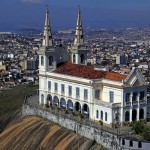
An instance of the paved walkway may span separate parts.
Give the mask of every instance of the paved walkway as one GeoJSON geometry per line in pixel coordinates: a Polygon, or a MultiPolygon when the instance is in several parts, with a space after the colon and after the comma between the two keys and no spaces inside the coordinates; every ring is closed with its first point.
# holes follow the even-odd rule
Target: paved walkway
{"type": "MultiPolygon", "coordinates": [[[[117,135],[118,134],[120,136],[124,136],[122,135],[126,136],[129,136],[132,131],[131,127],[125,126],[127,127],[123,127],[116,129],[117,128],[113,129],[115,128],[110,128],[106,126],[103,125],[101,126],[95,122],[92,121],[90,121],[90,123],[93,122],[93,126],[94,124],[100,128],[98,129],[102,129],[109,132],[113,133],[117,135]]],[[[34,95],[36,96],[29,97],[26,101],[27,104],[37,107],[40,107],[38,103],[39,99],[39,95],[34,95]]],[[[49,110],[51,108],[45,108],[41,107],[41,109],[49,110]]],[[[86,118],[85,122],[88,121],[90,120],[88,120],[86,118]]],[[[67,115],[66,116],[67,118],[67,115]]]]}

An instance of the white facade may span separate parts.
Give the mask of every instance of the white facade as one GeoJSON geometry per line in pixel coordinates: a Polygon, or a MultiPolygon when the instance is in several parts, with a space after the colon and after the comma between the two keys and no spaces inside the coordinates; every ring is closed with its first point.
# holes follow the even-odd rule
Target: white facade
{"type": "MultiPolygon", "coordinates": [[[[93,80],[64,75],[51,72],[44,73],[40,73],[40,79],[39,84],[40,96],[39,103],[42,104],[51,104],[56,105],[60,107],[65,107],[65,109],[69,109],[69,101],[73,102],[71,106],[74,112],[78,111],[83,114],[87,115],[90,119],[99,121],[100,120],[109,125],[117,121],[121,123],[124,122],[129,122],[142,119],[146,119],[147,115],[147,86],[139,84],[135,86],[127,85],[123,82],[110,81],[105,79],[93,80]],[[99,98],[95,97],[95,93],[98,89],[100,91],[99,98]],[[69,86],[71,86],[72,92],[69,96],[69,86]],[[87,98],[85,98],[84,91],[87,90],[87,98]],[[79,109],[76,107],[77,102],[80,104],[79,109]],[[113,99],[111,103],[110,96],[111,92],[113,99]],[[79,97],[77,94],[77,89],[75,88],[79,88],[79,97]],[[54,101],[57,96],[58,101],[56,102],[54,101]],[[55,84],[57,84],[57,91],[55,88],[55,84]],[[62,92],[62,86],[64,86],[64,90],[62,92]],[[129,99],[126,97],[130,93],[129,99]],[[50,82],[50,88],[47,87],[50,82]],[[118,120],[117,120],[116,116],[118,114],[118,120]],[[133,94],[135,98],[136,97],[133,101],[133,94]],[[88,109],[85,107],[88,106],[88,109]]],[[[137,68],[132,71],[133,76],[136,70],[137,73],[137,68]]]]}
{"type": "MultiPolygon", "coordinates": [[[[62,49],[63,53],[59,53],[58,50],[52,47],[50,48],[43,45],[39,52],[39,98],[39,104],[44,105],[51,105],[55,108],[58,107],[61,109],[65,109],[69,112],[79,113],[92,120],[99,121],[101,120],[104,124],[110,125],[118,123],[129,122],[141,119],[146,119],[147,115],[147,84],[144,79],[139,69],[134,68],[127,77],[123,80],[114,80],[107,78],[101,78],[93,79],[81,77],[59,73],[54,72],[54,70],[57,70],[57,64],[67,61],[68,55],[64,52],[68,52],[62,49]],[[49,56],[53,56],[53,59],[49,59],[49,56]]],[[[80,56],[75,54],[76,58],[74,64],[86,65],[87,59],[87,51],[81,49],[77,47],[69,54],[73,57],[75,50],[77,54],[84,52],[84,64],[82,61],[78,61],[80,56]]],[[[86,70],[82,70],[86,75],[86,70]]],[[[48,21],[48,15],[46,19],[48,21]]],[[[80,43],[78,46],[80,47],[80,43]]],[[[74,58],[70,59],[73,60],[74,58]]]]}

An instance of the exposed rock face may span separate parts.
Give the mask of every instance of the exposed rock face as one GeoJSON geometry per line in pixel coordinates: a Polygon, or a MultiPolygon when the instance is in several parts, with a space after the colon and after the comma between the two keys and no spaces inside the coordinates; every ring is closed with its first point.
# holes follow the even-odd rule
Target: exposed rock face
{"type": "Polygon", "coordinates": [[[99,145],[95,143],[95,142],[80,136],[72,132],[57,125],[52,122],[50,122],[41,118],[35,117],[26,117],[21,119],[17,120],[17,122],[10,125],[0,134],[0,150],[27,150],[27,149],[32,150],[38,149],[57,150],[73,150],[82,149],[86,150],[87,149],[95,150],[104,149],[99,145]]]}

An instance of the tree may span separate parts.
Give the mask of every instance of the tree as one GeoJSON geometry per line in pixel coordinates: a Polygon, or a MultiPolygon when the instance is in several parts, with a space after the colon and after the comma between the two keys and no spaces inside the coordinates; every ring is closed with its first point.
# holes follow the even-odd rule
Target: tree
{"type": "Polygon", "coordinates": [[[138,134],[142,133],[144,128],[144,124],[142,122],[138,121],[139,122],[136,122],[132,125],[133,129],[136,133],[137,134],[138,134]]]}

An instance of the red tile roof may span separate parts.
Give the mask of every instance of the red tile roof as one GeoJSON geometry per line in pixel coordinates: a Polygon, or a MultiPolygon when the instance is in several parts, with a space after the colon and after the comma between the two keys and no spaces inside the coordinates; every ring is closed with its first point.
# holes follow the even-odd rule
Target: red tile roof
{"type": "Polygon", "coordinates": [[[52,72],[63,74],[74,76],[85,78],[92,79],[98,79],[102,78],[110,80],[119,81],[126,79],[127,76],[125,75],[120,74],[115,72],[109,71],[104,71],[94,70],[94,66],[86,65],[88,66],[84,65],[75,64],[68,62],[64,64],[52,72]]]}

